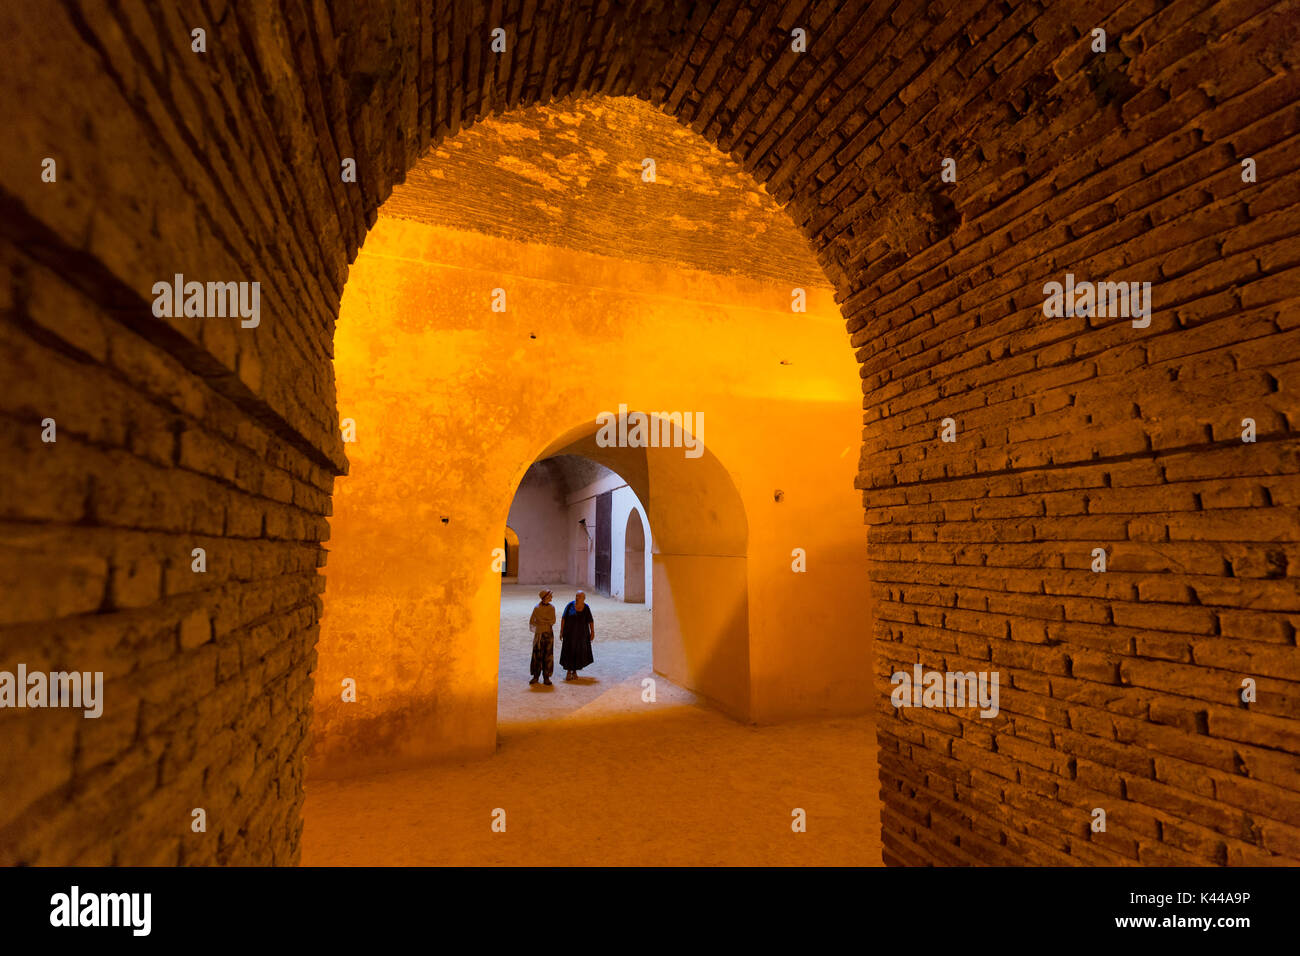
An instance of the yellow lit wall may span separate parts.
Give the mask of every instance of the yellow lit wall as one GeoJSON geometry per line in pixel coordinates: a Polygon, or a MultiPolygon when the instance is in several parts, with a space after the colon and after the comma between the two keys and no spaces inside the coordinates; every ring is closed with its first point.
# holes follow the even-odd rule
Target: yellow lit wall
{"type": "Polygon", "coordinates": [[[808,289],[808,312],[792,313],[790,287],[381,218],[349,276],[335,341],[340,416],[356,423],[349,475],[337,483],[316,685],[312,773],[347,774],[447,755],[491,752],[495,744],[500,576],[492,566],[515,487],[537,456],[586,447],[623,475],[646,500],[655,534],[655,650],[657,670],[709,697],[736,717],[762,722],[818,714],[868,712],[871,681],[866,539],[855,480],[861,424],[859,376],[842,322],[828,290],[808,289]],[[703,413],[706,457],[688,461],[681,450],[597,450],[591,440],[597,414],[623,404],[634,410],[703,413]],[[356,703],[341,700],[343,678],[356,680],[356,703]],[[792,571],[794,548],[806,551],[807,572],[792,571]],[[506,312],[490,309],[496,288],[506,292],[506,312]]]}

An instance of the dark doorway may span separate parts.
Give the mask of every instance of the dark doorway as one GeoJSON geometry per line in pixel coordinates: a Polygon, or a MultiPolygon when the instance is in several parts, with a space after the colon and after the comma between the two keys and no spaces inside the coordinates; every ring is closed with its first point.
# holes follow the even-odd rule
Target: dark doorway
{"type": "Polygon", "coordinates": [[[612,519],[612,490],[598,495],[596,499],[595,564],[595,573],[594,590],[601,595],[611,596],[611,567],[612,545],[611,523],[612,519]]]}
{"type": "Polygon", "coordinates": [[[503,583],[513,583],[517,582],[519,571],[520,540],[517,534],[508,524],[505,531],[502,567],[503,583]]]}

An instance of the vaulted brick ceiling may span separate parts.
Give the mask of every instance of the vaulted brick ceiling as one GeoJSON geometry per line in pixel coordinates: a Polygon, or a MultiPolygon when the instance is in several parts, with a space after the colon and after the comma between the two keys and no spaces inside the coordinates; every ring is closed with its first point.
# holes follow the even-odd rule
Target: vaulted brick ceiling
{"type": "Polygon", "coordinates": [[[475,230],[520,241],[564,246],[602,255],[747,276],[807,287],[828,285],[805,237],[751,176],[695,132],[641,100],[630,97],[592,99],[581,97],[550,106],[537,106],[487,118],[437,146],[419,160],[383,206],[381,214],[453,228],[475,230]],[[654,181],[645,182],[643,160],[654,160],[654,181]]]}

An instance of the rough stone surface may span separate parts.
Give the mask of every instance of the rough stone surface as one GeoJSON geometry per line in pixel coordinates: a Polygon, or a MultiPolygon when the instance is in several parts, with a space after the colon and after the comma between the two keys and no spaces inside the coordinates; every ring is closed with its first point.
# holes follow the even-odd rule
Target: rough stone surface
{"type": "Polygon", "coordinates": [[[551,107],[533,107],[485,120],[436,147],[418,161],[383,206],[383,214],[449,228],[477,231],[517,241],[563,246],[590,253],[799,285],[825,287],[827,283],[808,245],[790,219],[747,173],[697,134],[642,101],[630,97],[593,99],[580,97],[551,107]],[[646,188],[643,162],[654,160],[654,188],[646,188]]]}
{"type": "Polygon", "coordinates": [[[492,2],[81,3],[0,6],[0,84],[10,108],[0,164],[0,480],[0,666],[103,669],[112,712],[96,722],[57,709],[8,714],[0,764],[0,861],[42,863],[289,863],[300,857],[302,781],[332,477],[345,469],[330,360],[334,318],[349,265],[384,199],[427,150],[487,114],[585,93],[640,96],[711,140],[788,208],[836,290],[862,366],[864,426],[861,472],[877,618],[884,857],[887,863],[1239,864],[1300,862],[1299,484],[1296,423],[1300,408],[1297,11],[1294,2],[1223,0],[889,4],[492,2]],[[999,716],[889,707],[888,674],[917,662],[936,669],[999,669],[1004,683],[999,716]],[[174,275],[262,282],[260,327],[152,315],[151,285],[174,275]],[[1069,272],[1094,280],[1152,281],[1151,327],[1095,317],[1043,319],[1042,285],[1069,272]],[[507,29],[507,54],[489,52],[489,30],[507,29]],[[1092,548],[1108,549],[1108,573],[1089,571],[1092,548]],[[789,51],[794,26],[808,30],[808,53],[789,51]],[[357,183],[339,181],[342,158],[356,158],[357,183]],[[942,158],[956,159],[957,183],[939,181],[942,158]],[[1096,806],[1108,809],[1107,833],[1088,827],[1096,806]],[[190,831],[194,807],[206,808],[208,833],[190,831]],[[1107,30],[1107,54],[1090,51],[1093,28],[1107,30]],[[207,549],[207,573],[190,571],[193,548],[207,549]],[[1239,700],[1242,678],[1257,680],[1257,701],[1239,700]],[[206,28],[207,53],[191,52],[193,28],[206,28]],[[57,160],[57,183],[40,181],[45,156],[57,160]],[[57,443],[39,439],[45,417],[58,421],[57,443]],[[944,417],[957,422],[957,442],[938,440],[944,417]],[[1245,417],[1257,421],[1259,441],[1239,440],[1245,417]],[[1241,160],[1257,161],[1258,182],[1242,182],[1241,160]]]}

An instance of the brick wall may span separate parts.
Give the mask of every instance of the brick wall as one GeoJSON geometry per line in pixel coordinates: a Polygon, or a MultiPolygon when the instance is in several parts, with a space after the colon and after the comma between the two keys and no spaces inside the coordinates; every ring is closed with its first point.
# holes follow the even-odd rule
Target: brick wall
{"type": "Polygon", "coordinates": [[[0,83],[11,117],[0,159],[0,419],[5,451],[0,457],[0,665],[105,671],[106,712],[97,722],[56,710],[8,712],[0,769],[0,862],[293,862],[297,858],[303,766],[332,477],[344,471],[329,355],[346,269],[391,187],[428,147],[485,113],[581,92],[644,96],[719,145],[787,204],[836,288],[862,365],[865,428],[861,472],[875,594],[886,856],[888,863],[1300,863],[1300,668],[1296,650],[1298,357],[1297,3],[1248,0],[1102,3],[684,4],[333,2],[58,3],[0,8],[0,83]],[[1000,715],[890,708],[888,674],[917,662],[934,669],[998,669],[1003,679],[1000,715]],[[153,317],[150,287],[178,272],[192,279],[261,281],[262,325],[153,317]],[[1064,276],[1153,283],[1151,327],[1109,318],[1042,318],[1042,285],[1064,276]],[[489,52],[488,31],[507,28],[508,54],[489,52]],[[808,30],[808,53],[790,53],[789,30],[808,30]],[[1108,831],[1090,832],[1091,808],[1107,809],[1108,831]],[[339,181],[342,158],[357,159],[357,183],[339,181]],[[1258,422],[1259,441],[1240,442],[1241,418],[1258,422]],[[1090,571],[1092,548],[1107,549],[1108,572],[1090,571]],[[1257,680],[1258,700],[1242,705],[1241,678],[1257,680]],[[1259,181],[1242,183],[1239,162],[1255,158],[1259,181]],[[208,551],[206,574],[189,570],[194,547],[208,551]],[[1090,51],[1092,28],[1107,30],[1107,53],[1090,51]],[[942,158],[956,159],[957,182],[939,181],[942,158]],[[190,831],[194,807],[207,810],[207,834],[190,831]],[[41,182],[42,158],[57,160],[57,183],[41,182]],[[45,417],[57,420],[58,442],[39,440],[45,417]],[[191,52],[191,29],[206,29],[206,53],[191,52]],[[939,441],[941,419],[954,419],[957,441],[939,441]]]}

